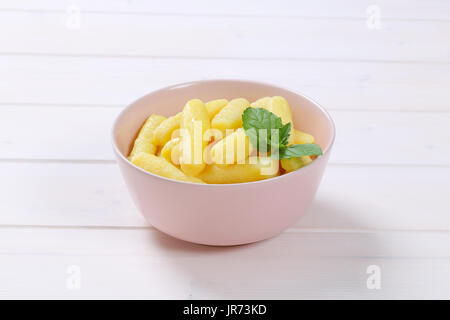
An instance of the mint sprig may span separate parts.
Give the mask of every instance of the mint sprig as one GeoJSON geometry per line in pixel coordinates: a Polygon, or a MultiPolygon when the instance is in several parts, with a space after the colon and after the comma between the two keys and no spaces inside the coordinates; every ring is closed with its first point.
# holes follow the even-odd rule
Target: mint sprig
{"type": "Polygon", "coordinates": [[[242,115],[243,127],[253,146],[259,151],[271,152],[271,156],[281,159],[314,155],[322,155],[322,151],[319,145],[315,144],[300,144],[288,145],[288,140],[290,136],[291,127],[291,123],[284,124],[283,126],[281,118],[277,116],[273,113],[263,108],[256,108],[248,107],[242,115]]]}

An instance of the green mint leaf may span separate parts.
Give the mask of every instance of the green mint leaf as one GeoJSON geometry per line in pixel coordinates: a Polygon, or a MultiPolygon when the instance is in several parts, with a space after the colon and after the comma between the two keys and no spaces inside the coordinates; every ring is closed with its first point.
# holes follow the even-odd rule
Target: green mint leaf
{"type": "Polygon", "coordinates": [[[279,159],[315,155],[322,155],[322,149],[316,144],[300,144],[287,146],[291,131],[293,125],[289,122],[283,126],[281,118],[277,116],[273,113],[263,108],[256,108],[248,107],[242,115],[243,127],[252,145],[256,147],[259,152],[271,152],[271,157],[279,159]],[[273,132],[272,130],[278,130],[273,132]]]}
{"type": "Polygon", "coordinates": [[[291,127],[291,123],[289,122],[280,128],[279,133],[279,144],[282,145],[286,145],[288,144],[288,140],[290,136],[291,127]]]}
{"type": "MultiPolygon", "coordinates": [[[[249,107],[244,112],[242,116],[243,126],[252,145],[256,147],[258,151],[265,151],[270,152],[272,144],[278,144],[278,141],[272,141],[272,129],[281,130],[283,128],[283,135],[289,134],[290,128],[290,124],[283,127],[281,119],[274,114],[263,108],[253,108],[249,107]]],[[[284,135],[282,140],[287,140],[284,135]]]]}
{"type": "Polygon", "coordinates": [[[270,150],[270,145],[274,144],[277,145],[286,145],[290,135],[291,127],[291,122],[284,125],[282,125],[282,119],[264,108],[255,108],[249,107],[244,112],[242,118],[243,126],[253,145],[258,147],[258,139],[263,139],[259,142],[266,144],[268,148],[267,150],[270,150]],[[272,141],[272,130],[278,130],[278,141],[272,141]],[[264,135],[260,135],[260,130],[263,130],[264,135]]]}
{"type": "Polygon", "coordinates": [[[260,139],[258,130],[254,128],[247,128],[249,129],[245,129],[246,135],[248,136],[251,143],[257,150],[260,150],[262,147],[260,149],[259,142],[261,142],[267,146],[267,141],[261,140],[260,139]]]}
{"type": "Polygon", "coordinates": [[[281,148],[280,147],[279,154],[279,158],[281,159],[297,157],[315,155],[322,155],[322,151],[319,145],[315,144],[298,144],[294,145],[291,145],[287,147],[281,148]]]}
{"type": "Polygon", "coordinates": [[[282,127],[282,123],[281,119],[274,114],[263,108],[256,108],[248,107],[244,112],[242,116],[243,124],[243,128],[246,130],[251,128],[260,129],[278,129],[282,127]]]}
{"type": "Polygon", "coordinates": [[[291,123],[287,123],[280,128],[278,129],[271,129],[273,130],[271,134],[270,145],[270,150],[272,158],[278,158],[278,155],[280,151],[280,149],[285,149],[289,139],[291,127],[291,123]]]}

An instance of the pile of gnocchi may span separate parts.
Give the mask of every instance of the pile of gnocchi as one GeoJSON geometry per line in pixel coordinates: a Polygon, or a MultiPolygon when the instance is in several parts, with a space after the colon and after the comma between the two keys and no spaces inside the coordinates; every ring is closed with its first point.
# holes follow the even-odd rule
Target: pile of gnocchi
{"type": "Polygon", "coordinates": [[[149,116],[140,129],[132,145],[128,158],[133,164],[145,170],[160,176],[184,182],[214,184],[225,184],[249,182],[267,179],[294,171],[311,163],[316,156],[312,155],[301,156],[281,159],[271,156],[270,152],[263,152],[252,143],[247,131],[243,128],[243,114],[249,108],[264,109],[280,118],[283,125],[289,123],[291,132],[287,140],[286,145],[303,144],[314,144],[314,137],[293,127],[291,111],[288,102],[280,96],[262,98],[251,103],[244,98],[237,98],[232,100],[222,99],[213,100],[205,103],[198,99],[193,99],[188,101],[181,112],[169,117],[154,114],[149,116]]]}

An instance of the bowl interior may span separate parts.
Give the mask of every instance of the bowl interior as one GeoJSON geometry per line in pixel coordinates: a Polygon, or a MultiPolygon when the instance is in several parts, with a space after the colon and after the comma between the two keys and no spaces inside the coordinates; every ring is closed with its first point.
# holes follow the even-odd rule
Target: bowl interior
{"type": "Polygon", "coordinates": [[[334,124],[328,114],[318,105],[304,96],[291,91],[268,84],[249,81],[223,80],[209,80],[182,84],[157,90],[139,99],[123,110],[116,121],[113,131],[113,142],[121,154],[126,157],[139,129],[147,117],[154,113],[166,116],[171,116],[181,111],[188,100],[195,98],[205,101],[221,98],[231,99],[241,97],[245,98],[252,102],[262,97],[280,95],[287,99],[292,111],[295,128],[313,135],[324,152],[331,146],[334,138],[334,124]]]}

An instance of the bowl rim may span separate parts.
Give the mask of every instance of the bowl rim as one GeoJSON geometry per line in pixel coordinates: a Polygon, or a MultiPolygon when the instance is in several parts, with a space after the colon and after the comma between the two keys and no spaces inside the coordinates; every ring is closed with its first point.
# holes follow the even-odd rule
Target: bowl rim
{"type": "Polygon", "coordinates": [[[282,179],[288,176],[297,175],[309,170],[316,165],[317,159],[310,164],[297,170],[278,176],[267,179],[249,182],[222,184],[203,184],[176,180],[158,175],[145,170],[135,165],[122,154],[119,149],[115,138],[115,134],[119,121],[131,106],[151,94],[164,91],[190,86],[195,84],[211,82],[238,82],[269,86],[291,92],[291,93],[302,97],[309,101],[325,115],[331,126],[331,140],[323,151],[321,158],[330,153],[335,142],[336,132],[335,122],[327,110],[320,104],[308,96],[291,89],[265,82],[251,80],[233,79],[223,78],[225,79],[217,79],[197,80],[179,83],[154,90],[136,99],[132,102],[126,105],[119,113],[114,120],[111,133],[111,137],[112,147],[115,154],[118,157],[133,168],[143,173],[169,182],[176,183],[199,186],[215,187],[242,186],[250,184],[268,183],[268,182],[282,179]]]}

